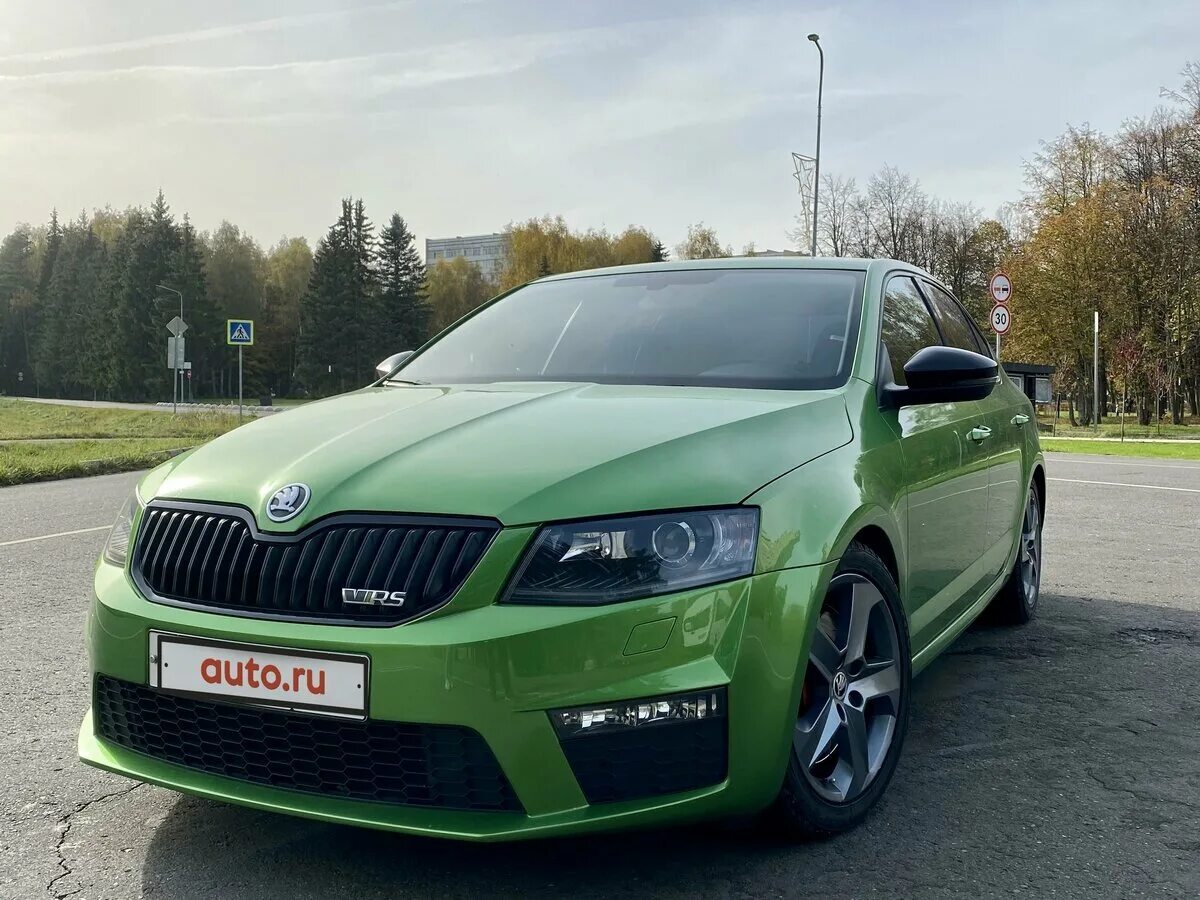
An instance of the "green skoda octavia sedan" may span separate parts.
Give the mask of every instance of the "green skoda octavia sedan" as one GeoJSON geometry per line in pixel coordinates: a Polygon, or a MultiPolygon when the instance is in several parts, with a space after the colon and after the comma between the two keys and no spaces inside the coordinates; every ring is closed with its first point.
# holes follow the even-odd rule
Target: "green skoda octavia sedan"
{"type": "Polygon", "coordinates": [[[772,811],[778,827],[800,834],[837,832],[860,822],[890,784],[906,734],[913,678],[989,605],[1006,621],[1027,622],[1038,604],[1045,475],[1030,401],[1002,373],[961,305],[928,274],[898,261],[766,259],[702,260],[582,272],[539,280],[490,302],[417,351],[390,358],[374,386],[251,423],[147,473],[115,525],[96,571],[87,629],[93,696],[78,742],[85,763],[190,794],[293,815],[412,833],[484,840],[561,835],[772,811]]]}

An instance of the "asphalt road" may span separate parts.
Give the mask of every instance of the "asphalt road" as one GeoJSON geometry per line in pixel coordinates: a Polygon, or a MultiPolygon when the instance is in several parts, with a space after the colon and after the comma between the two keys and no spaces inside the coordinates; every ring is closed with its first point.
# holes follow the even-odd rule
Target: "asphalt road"
{"type": "Polygon", "coordinates": [[[137,476],[123,475],[0,489],[0,887],[0,898],[196,898],[615,897],[922,897],[1007,895],[1113,897],[1200,896],[1200,586],[1194,561],[1200,546],[1200,464],[1056,455],[1052,458],[1041,617],[1024,629],[975,627],[918,679],[906,752],[887,797],[863,828],[835,839],[806,845],[782,842],[760,827],[716,825],[657,832],[497,846],[457,844],[329,826],[187,798],[83,767],[75,761],[75,734],[87,702],[86,664],[81,638],[91,568],[105,536],[102,530],[16,543],[27,538],[107,524],[137,476]]]}

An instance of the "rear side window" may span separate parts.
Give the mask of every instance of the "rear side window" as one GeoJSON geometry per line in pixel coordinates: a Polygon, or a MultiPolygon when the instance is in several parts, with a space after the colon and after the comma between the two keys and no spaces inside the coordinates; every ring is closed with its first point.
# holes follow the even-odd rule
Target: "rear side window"
{"type": "Polygon", "coordinates": [[[928,297],[946,345],[986,355],[990,355],[986,347],[980,340],[965,313],[953,298],[945,291],[930,282],[924,281],[923,286],[928,297]]]}
{"type": "Polygon", "coordinates": [[[894,381],[899,385],[905,385],[906,381],[903,366],[920,349],[941,343],[934,321],[912,278],[905,276],[895,276],[887,282],[884,297],[882,329],[882,339],[888,353],[894,381]]]}

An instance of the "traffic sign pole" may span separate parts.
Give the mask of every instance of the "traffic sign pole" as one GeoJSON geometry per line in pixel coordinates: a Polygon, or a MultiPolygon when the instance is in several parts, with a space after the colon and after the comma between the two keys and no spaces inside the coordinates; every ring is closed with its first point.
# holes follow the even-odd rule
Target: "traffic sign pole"
{"type": "Polygon", "coordinates": [[[227,324],[227,344],[238,346],[238,385],[238,409],[239,421],[243,415],[243,348],[254,344],[254,320],[228,319],[227,324]]]}
{"type": "Polygon", "coordinates": [[[1013,293],[1013,286],[1010,278],[1004,271],[996,271],[989,281],[988,289],[995,305],[992,312],[992,324],[995,335],[995,356],[998,363],[1000,359],[1001,343],[1001,335],[1006,333],[1011,324],[1011,316],[1008,312],[1007,305],[1013,293]]]}

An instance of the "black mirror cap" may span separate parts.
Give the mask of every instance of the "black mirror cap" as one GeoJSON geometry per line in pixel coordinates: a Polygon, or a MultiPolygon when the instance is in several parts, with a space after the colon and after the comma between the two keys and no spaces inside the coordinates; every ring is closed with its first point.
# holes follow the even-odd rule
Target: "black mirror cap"
{"type": "Polygon", "coordinates": [[[998,365],[991,357],[963,349],[938,345],[926,347],[914,354],[904,366],[907,387],[892,384],[886,387],[884,393],[889,405],[895,407],[911,405],[978,400],[987,398],[1000,381],[998,365]]]}

